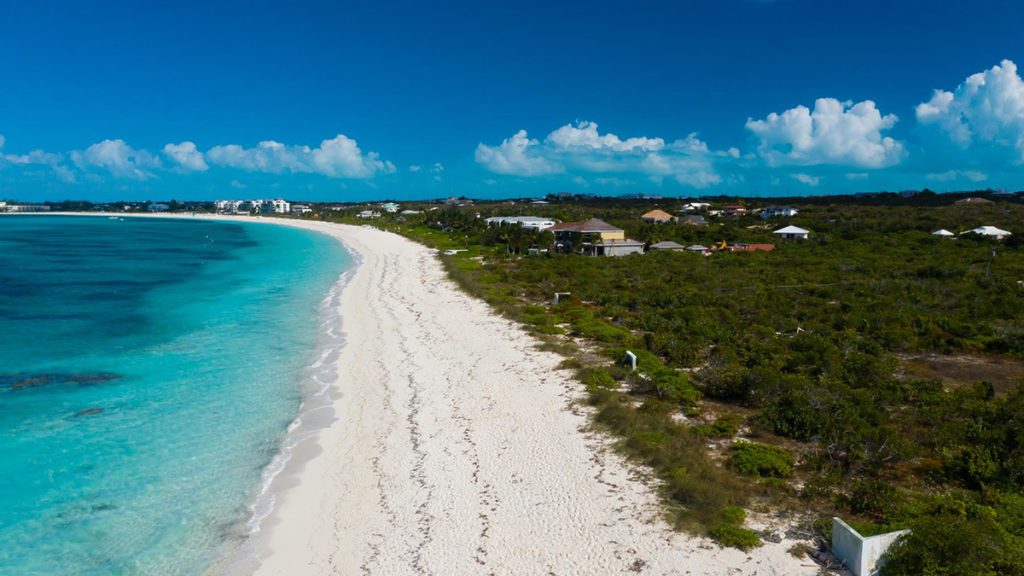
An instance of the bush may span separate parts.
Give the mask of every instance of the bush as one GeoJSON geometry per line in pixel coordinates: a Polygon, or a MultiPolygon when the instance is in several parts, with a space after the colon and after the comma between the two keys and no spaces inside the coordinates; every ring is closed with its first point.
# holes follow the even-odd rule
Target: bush
{"type": "Polygon", "coordinates": [[[780,478],[792,476],[795,461],[794,456],[784,448],[769,445],[746,442],[737,442],[732,448],[731,465],[742,474],[765,477],[775,477],[780,478]]]}
{"type": "Polygon", "coordinates": [[[606,370],[598,368],[584,368],[578,372],[578,379],[590,390],[603,388],[606,389],[617,389],[618,383],[614,377],[606,370]]]}
{"type": "Polygon", "coordinates": [[[746,511],[744,508],[737,506],[727,506],[722,511],[723,522],[736,525],[742,525],[746,517],[746,511]]]}
{"type": "Polygon", "coordinates": [[[757,534],[750,530],[731,524],[719,524],[708,531],[711,538],[723,546],[737,548],[743,550],[748,550],[760,546],[762,542],[757,534]]]}
{"type": "Polygon", "coordinates": [[[1009,534],[999,525],[991,508],[970,505],[960,511],[950,510],[934,515],[920,518],[912,524],[910,533],[887,553],[886,576],[1024,576],[1024,539],[1009,534]]]}

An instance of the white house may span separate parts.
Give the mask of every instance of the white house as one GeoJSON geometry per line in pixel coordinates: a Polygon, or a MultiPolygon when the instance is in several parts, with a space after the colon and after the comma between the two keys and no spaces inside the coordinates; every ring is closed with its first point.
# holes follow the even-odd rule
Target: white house
{"type": "Polygon", "coordinates": [[[955,237],[955,234],[945,229],[938,229],[930,234],[943,237],[955,237]]]}
{"type": "Polygon", "coordinates": [[[974,234],[1001,240],[1013,234],[1009,231],[1003,230],[993,226],[982,226],[962,233],[960,234],[974,234]]]}
{"type": "Polygon", "coordinates": [[[803,240],[808,239],[810,231],[796,226],[791,225],[772,232],[784,239],[799,239],[803,240]]]}
{"type": "Polygon", "coordinates": [[[380,212],[372,210],[364,210],[356,214],[356,217],[362,219],[374,219],[380,217],[380,212]]]}
{"type": "Polygon", "coordinates": [[[395,203],[391,202],[383,203],[380,206],[383,211],[389,213],[396,213],[399,209],[399,205],[395,203]]]}
{"type": "Polygon", "coordinates": [[[792,217],[798,215],[798,210],[789,206],[770,206],[761,210],[760,217],[763,219],[782,217],[792,217]]]}
{"type": "Polygon", "coordinates": [[[307,205],[296,204],[292,204],[290,210],[294,214],[306,214],[312,212],[312,208],[307,205]]]}
{"type": "Polygon", "coordinates": [[[681,210],[686,211],[702,211],[706,210],[711,207],[711,203],[699,202],[692,202],[686,204],[681,207],[681,210]]]}
{"type": "Polygon", "coordinates": [[[530,216],[500,216],[486,218],[485,221],[489,226],[504,225],[513,225],[518,224],[527,229],[531,229],[539,231],[545,230],[557,224],[557,220],[546,218],[530,216]]]}

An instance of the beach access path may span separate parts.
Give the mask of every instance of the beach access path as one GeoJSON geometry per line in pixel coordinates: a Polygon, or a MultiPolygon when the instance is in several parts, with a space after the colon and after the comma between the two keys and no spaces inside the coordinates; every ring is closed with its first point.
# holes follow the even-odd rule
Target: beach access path
{"type": "Polygon", "coordinates": [[[280,222],[326,233],[342,241],[361,262],[338,299],[340,328],[346,336],[333,397],[333,421],[301,449],[274,482],[276,505],[252,541],[261,561],[255,573],[269,575],[370,574],[561,574],[812,575],[819,567],[787,553],[794,540],[771,543],[749,552],[720,548],[708,540],[672,531],[664,520],[654,490],[639,477],[639,470],[610,449],[611,439],[588,429],[588,415],[577,403],[584,391],[568,371],[556,369],[563,357],[536,349],[538,342],[514,323],[493,313],[486,304],[463,293],[449,280],[432,250],[397,235],[363,227],[293,220],[280,222]]]}

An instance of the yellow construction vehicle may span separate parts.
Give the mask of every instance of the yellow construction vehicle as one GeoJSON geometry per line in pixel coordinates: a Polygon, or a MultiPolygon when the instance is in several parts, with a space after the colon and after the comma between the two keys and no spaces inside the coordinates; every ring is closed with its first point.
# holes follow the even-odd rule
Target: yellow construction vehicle
{"type": "Polygon", "coordinates": [[[712,252],[725,251],[728,249],[727,241],[723,240],[712,244],[711,249],[712,252]]]}

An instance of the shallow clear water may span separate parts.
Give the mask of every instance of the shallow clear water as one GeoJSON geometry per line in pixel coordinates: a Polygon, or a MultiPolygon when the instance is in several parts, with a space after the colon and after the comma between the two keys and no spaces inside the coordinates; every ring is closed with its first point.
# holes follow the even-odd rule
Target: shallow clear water
{"type": "Polygon", "coordinates": [[[264,467],[274,455],[299,406],[301,377],[316,353],[318,304],[351,261],[337,242],[324,236],[281,226],[182,220],[15,216],[0,218],[0,574],[200,574],[238,541],[264,467]]]}

